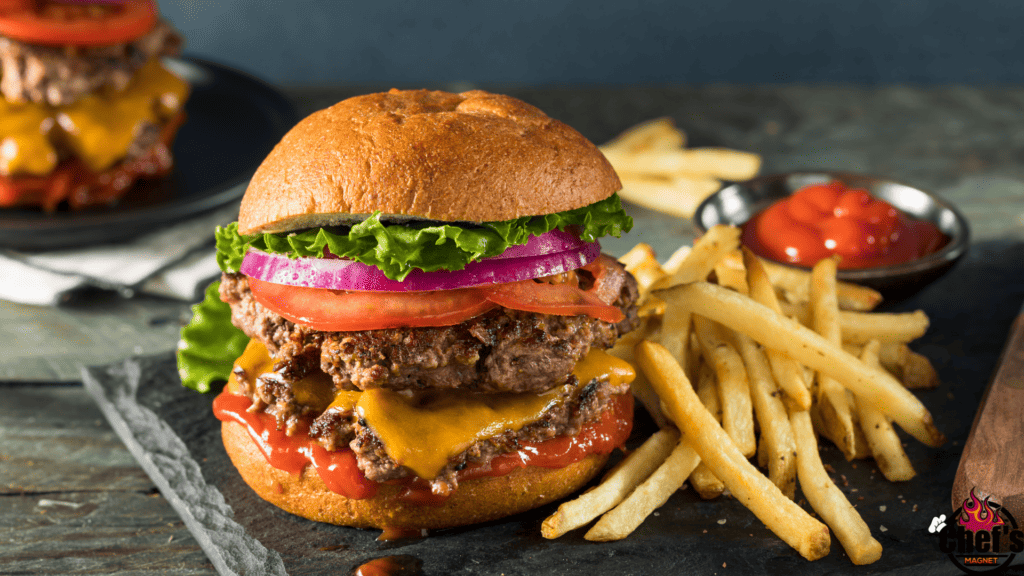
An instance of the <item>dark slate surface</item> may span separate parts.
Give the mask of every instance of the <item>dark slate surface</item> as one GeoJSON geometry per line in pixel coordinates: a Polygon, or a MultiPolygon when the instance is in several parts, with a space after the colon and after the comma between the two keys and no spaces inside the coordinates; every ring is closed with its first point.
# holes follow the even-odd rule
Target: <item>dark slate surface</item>
{"type": "Polygon", "coordinates": [[[134,358],[116,365],[87,369],[83,375],[87,388],[121,438],[177,511],[222,574],[345,574],[369,559],[401,554],[421,560],[425,574],[782,574],[960,574],[941,553],[927,528],[933,516],[950,512],[950,487],[976,407],[998,357],[1011,322],[1024,299],[1024,243],[984,243],[973,247],[971,253],[952,273],[894,310],[923,308],[932,319],[932,328],[914,347],[932,359],[944,383],[936,390],[919,393],[950,440],[942,449],[929,449],[904,435],[918,476],[908,483],[887,483],[870,461],[847,463],[835,448],[823,446],[823,460],[835,469],[834,478],[861,513],[884,549],[882,560],[870,566],[853,567],[835,538],[828,558],[808,563],[766,529],[751,513],[729,497],[704,503],[691,491],[679,492],[631,536],[617,543],[584,542],[581,529],[552,542],[540,537],[540,521],[554,510],[554,505],[494,523],[435,532],[427,539],[377,543],[377,532],[314,523],[289,515],[258,499],[238,477],[224,453],[210,406],[212,398],[180,388],[171,355],[134,358]]]}

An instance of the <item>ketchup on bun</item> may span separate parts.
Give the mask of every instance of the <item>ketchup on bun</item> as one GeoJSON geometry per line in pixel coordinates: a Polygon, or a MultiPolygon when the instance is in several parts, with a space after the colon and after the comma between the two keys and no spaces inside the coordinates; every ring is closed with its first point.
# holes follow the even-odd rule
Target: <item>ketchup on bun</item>
{"type": "Polygon", "coordinates": [[[287,134],[257,170],[242,200],[238,222],[218,231],[218,257],[223,273],[182,333],[178,367],[185,385],[206,392],[216,380],[229,380],[214,403],[227,453],[247,484],[264,499],[296,515],[333,524],[389,529],[436,529],[497,519],[557,500],[581,488],[603,467],[611,451],[624,444],[632,425],[631,366],[603,351],[637,324],[637,283],[616,260],[601,254],[598,237],[627,231],[633,223],[618,203],[619,178],[597,148],[576,131],[516,98],[483,92],[393,91],[350,98],[304,119],[287,134]]]}

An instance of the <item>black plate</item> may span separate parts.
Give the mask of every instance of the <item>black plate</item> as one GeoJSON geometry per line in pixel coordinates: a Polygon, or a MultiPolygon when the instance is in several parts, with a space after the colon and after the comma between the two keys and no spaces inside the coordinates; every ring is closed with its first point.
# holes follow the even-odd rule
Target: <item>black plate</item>
{"type": "Polygon", "coordinates": [[[168,59],[165,65],[192,84],[192,94],[186,104],[187,119],[174,142],[175,170],[165,179],[139,182],[117,205],[48,214],[36,209],[0,209],[0,246],[21,249],[50,249],[116,241],[237,201],[243,195],[247,181],[264,157],[297,120],[295,108],[285,96],[267,84],[253,77],[221,65],[198,59],[168,59]]]}

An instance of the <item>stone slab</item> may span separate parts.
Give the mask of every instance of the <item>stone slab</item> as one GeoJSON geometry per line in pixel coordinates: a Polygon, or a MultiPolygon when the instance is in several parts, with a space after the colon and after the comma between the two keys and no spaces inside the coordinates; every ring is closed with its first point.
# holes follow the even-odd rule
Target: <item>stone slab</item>
{"type": "MultiPolygon", "coordinates": [[[[940,449],[930,449],[903,435],[918,476],[906,483],[888,483],[870,461],[846,462],[836,448],[822,448],[823,460],[835,470],[832,477],[858,509],[884,549],[882,559],[869,567],[855,569],[835,539],[829,557],[808,563],[764,527],[749,511],[731,497],[702,502],[691,490],[680,491],[624,541],[605,543],[584,542],[581,529],[554,541],[540,537],[540,522],[555,509],[553,505],[500,521],[464,528],[436,531],[426,539],[377,542],[378,532],[318,524],[287,514],[257,498],[233,470],[220,442],[219,424],[210,413],[212,398],[180,388],[170,354],[134,358],[113,365],[88,369],[85,385],[125,444],[177,511],[221,574],[300,574],[345,573],[373,558],[402,554],[420,560],[424,574],[701,574],[724,573],[805,574],[863,573],[878,574],[959,573],[938,549],[937,538],[926,530],[934,516],[950,513],[950,485],[981,394],[994,367],[1011,322],[1024,298],[1024,285],[1019,280],[1019,263],[1024,256],[1024,243],[980,243],[952,273],[894,309],[924,309],[932,319],[931,330],[913,347],[933,360],[943,384],[935,390],[917,392],[950,440],[940,449]]],[[[634,443],[651,431],[649,424],[638,425],[634,443]]]]}

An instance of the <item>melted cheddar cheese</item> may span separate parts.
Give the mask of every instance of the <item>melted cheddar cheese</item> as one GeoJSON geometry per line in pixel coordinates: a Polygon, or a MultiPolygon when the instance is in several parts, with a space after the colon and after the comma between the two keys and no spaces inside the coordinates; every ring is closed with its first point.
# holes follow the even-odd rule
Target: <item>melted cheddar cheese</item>
{"type": "MultiPolygon", "coordinates": [[[[633,366],[596,348],[591,351],[573,370],[576,380],[539,394],[517,394],[513,393],[481,394],[448,391],[416,392],[375,389],[362,392],[334,390],[328,375],[319,372],[293,384],[292,391],[299,402],[321,409],[354,410],[377,433],[388,455],[397,463],[406,466],[421,478],[434,479],[452,458],[476,442],[509,431],[516,431],[535,421],[555,403],[574,394],[575,388],[584,386],[594,379],[606,379],[614,385],[629,383],[636,377],[633,366]]],[[[252,382],[261,374],[273,371],[273,361],[262,343],[252,340],[235,364],[252,382]]],[[[230,392],[241,393],[236,377],[233,373],[228,384],[230,392]]]]}
{"type": "Polygon", "coordinates": [[[91,171],[100,172],[109,168],[125,156],[136,134],[140,122],[148,121],[158,125],[164,120],[180,111],[189,93],[188,84],[164,68],[158,60],[151,60],[138,71],[127,88],[120,92],[103,92],[87,96],[69,105],[57,107],[36,103],[11,103],[0,97],[0,175],[46,175],[54,169],[58,161],[56,142],[60,143],[74,152],[91,171]]]}
{"type": "MultiPolygon", "coordinates": [[[[340,398],[344,399],[347,395],[358,394],[357,392],[334,391],[332,379],[327,374],[317,371],[292,384],[292,391],[298,403],[312,407],[317,411],[324,411],[340,398]]],[[[235,369],[242,368],[250,382],[255,383],[256,378],[261,375],[274,372],[274,361],[263,344],[256,340],[250,340],[242,354],[235,362],[235,369]]],[[[229,391],[235,394],[242,394],[242,389],[234,370],[229,377],[227,384],[229,391]]]]}

